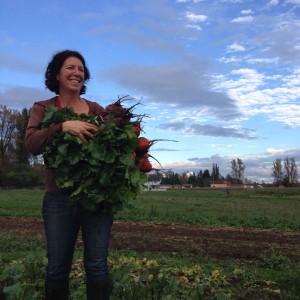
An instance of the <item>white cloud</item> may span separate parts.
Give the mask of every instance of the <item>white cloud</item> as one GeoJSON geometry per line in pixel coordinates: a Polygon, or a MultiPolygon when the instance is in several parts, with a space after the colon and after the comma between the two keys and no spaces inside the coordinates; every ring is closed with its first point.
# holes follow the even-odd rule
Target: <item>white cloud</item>
{"type": "Polygon", "coordinates": [[[254,19],[254,17],[252,16],[247,16],[243,17],[239,17],[232,20],[230,21],[233,23],[249,23],[253,21],[254,19]]]}
{"type": "Polygon", "coordinates": [[[237,63],[241,62],[241,58],[237,57],[220,57],[222,58],[218,59],[220,62],[228,64],[231,63],[237,63]]]}
{"type": "MultiPolygon", "coordinates": [[[[280,122],[287,125],[291,127],[299,127],[300,125],[300,105],[286,104],[282,105],[276,105],[269,107],[265,107],[267,113],[268,111],[269,120],[271,121],[280,122]]],[[[261,109],[262,113],[264,108],[261,109]]]]}
{"type": "Polygon", "coordinates": [[[289,4],[293,4],[300,5],[300,0],[286,0],[286,2],[284,3],[289,4]]]}
{"type": "Polygon", "coordinates": [[[198,25],[194,24],[193,25],[189,24],[185,26],[188,28],[194,29],[200,31],[203,29],[198,25]]]}
{"type": "Polygon", "coordinates": [[[246,59],[246,62],[249,64],[263,64],[261,63],[268,64],[277,64],[279,60],[280,59],[276,57],[274,58],[252,58],[246,59]]]}
{"type": "Polygon", "coordinates": [[[242,9],[241,14],[247,15],[245,14],[253,14],[254,13],[253,10],[249,9],[245,10],[243,10],[242,9]]]}
{"type": "Polygon", "coordinates": [[[279,0],[272,0],[266,5],[269,7],[274,6],[279,4],[279,0]]]}
{"type": "Polygon", "coordinates": [[[283,149],[279,149],[269,148],[267,149],[266,149],[265,153],[269,155],[270,154],[277,154],[275,155],[280,154],[286,153],[284,152],[287,150],[283,149]]]}
{"type": "Polygon", "coordinates": [[[267,76],[254,69],[248,69],[245,68],[234,70],[227,76],[216,76],[214,89],[222,91],[227,91],[229,97],[235,100],[245,116],[263,115],[270,121],[284,124],[292,128],[300,126],[300,106],[299,102],[300,88],[300,76],[298,68],[290,75],[282,76],[277,76],[274,74],[271,76],[267,76]],[[273,80],[276,80],[277,84],[278,85],[274,86],[273,80]]]}
{"type": "Polygon", "coordinates": [[[256,90],[256,89],[264,84],[264,75],[257,72],[256,70],[252,69],[243,68],[241,69],[233,70],[231,73],[232,78],[228,80],[220,82],[219,83],[218,88],[222,87],[231,92],[231,94],[240,95],[247,92],[252,92],[256,90]]]}
{"type": "Polygon", "coordinates": [[[234,43],[227,47],[227,51],[228,53],[235,52],[245,51],[246,49],[245,47],[237,42],[234,43]]]}
{"type": "Polygon", "coordinates": [[[190,21],[195,23],[202,22],[206,21],[208,17],[205,15],[195,14],[191,12],[186,12],[185,17],[190,21]]]}

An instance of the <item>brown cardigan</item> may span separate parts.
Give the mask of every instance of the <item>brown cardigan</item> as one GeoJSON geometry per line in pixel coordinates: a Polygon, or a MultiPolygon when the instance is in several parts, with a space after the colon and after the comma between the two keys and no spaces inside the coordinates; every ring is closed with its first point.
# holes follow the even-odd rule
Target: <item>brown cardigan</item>
{"type": "MultiPolygon", "coordinates": [[[[62,123],[58,124],[53,124],[48,128],[41,129],[40,125],[44,117],[45,109],[48,105],[52,104],[55,105],[55,101],[56,97],[43,101],[35,102],[31,110],[30,117],[26,131],[25,142],[27,148],[29,152],[35,155],[42,154],[46,148],[47,144],[51,142],[55,136],[55,134],[62,131],[62,123]]],[[[54,171],[50,168],[45,168],[45,190],[48,192],[55,192],[60,191],[55,182],[54,171]]],[[[89,106],[89,115],[96,115],[103,114],[104,108],[97,103],[92,101],[86,100],[89,106]]]]}

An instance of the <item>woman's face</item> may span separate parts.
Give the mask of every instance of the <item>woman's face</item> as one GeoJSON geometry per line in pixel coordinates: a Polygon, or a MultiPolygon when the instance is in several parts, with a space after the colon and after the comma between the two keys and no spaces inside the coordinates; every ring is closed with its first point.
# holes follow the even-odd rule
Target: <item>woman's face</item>
{"type": "Polygon", "coordinates": [[[81,89],[84,83],[85,73],[83,64],[80,59],[79,59],[75,57],[68,57],[64,62],[58,74],[57,74],[56,78],[59,82],[59,93],[63,92],[61,91],[67,92],[76,93],[80,94],[81,89]]]}

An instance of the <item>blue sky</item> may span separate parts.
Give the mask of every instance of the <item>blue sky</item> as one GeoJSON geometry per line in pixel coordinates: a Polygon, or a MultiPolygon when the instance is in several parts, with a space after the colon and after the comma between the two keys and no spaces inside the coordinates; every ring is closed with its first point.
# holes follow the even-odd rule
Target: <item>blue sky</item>
{"type": "Polygon", "coordinates": [[[187,171],[211,170],[213,164],[217,164],[223,177],[230,173],[230,160],[241,157],[246,167],[244,176],[253,181],[270,183],[273,163],[277,158],[294,157],[300,167],[300,144],[299,137],[300,113],[300,0],[152,0],[68,1],[12,0],[1,3],[0,20],[0,103],[14,109],[30,108],[34,101],[50,98],[54,95],[46,90],[43,84],[45,68],[53,54],[60,50],[71,49],[80,51],[86,60],[92,76],[84,97],[105,106],[113,102],[120,96],[128,95],[143,102],[135,112],[148,114],[143,123],[144,136],[150,139],[174,139],[179,142],[160,141],[153,145],[150,152],[163,166],[179,173],[187,171]]]}

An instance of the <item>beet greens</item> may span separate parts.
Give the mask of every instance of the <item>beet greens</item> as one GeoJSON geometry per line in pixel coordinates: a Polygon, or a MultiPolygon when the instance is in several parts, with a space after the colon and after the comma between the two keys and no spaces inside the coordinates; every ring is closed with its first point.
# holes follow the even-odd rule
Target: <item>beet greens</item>
{"type": "Polygon", "coordinates": [[[104,120],[103,116],[92,117],[85,115],[79,115],[74,112],[72,108],[64,108],[58,111],[52,104],[46,108],[45,117],[41,127],[49,127],[51,123],[59,123],[68,120],[75,119],[84,120],[88,122],[94,122],[99,125],[99,129],[94,135],[95,139],[91,139],[88,144],[84,144],[79,137],[71,135],[67,133],[58,133],[54,139],[46,148],[44,156],[46,166],[54,169],[57,185],[64,190],[69,192],[73,201],[78,201],[88,210],[94,211],[99,209],[116,211],[121,208],[136,197],[142,190],[142,186],[147,180],[147,176],[139,168],[132,156],[136,149],[139,141],[130,118],[120,127],[115,121],[115,115],[111,112],[106,115],[104,120]]]}

